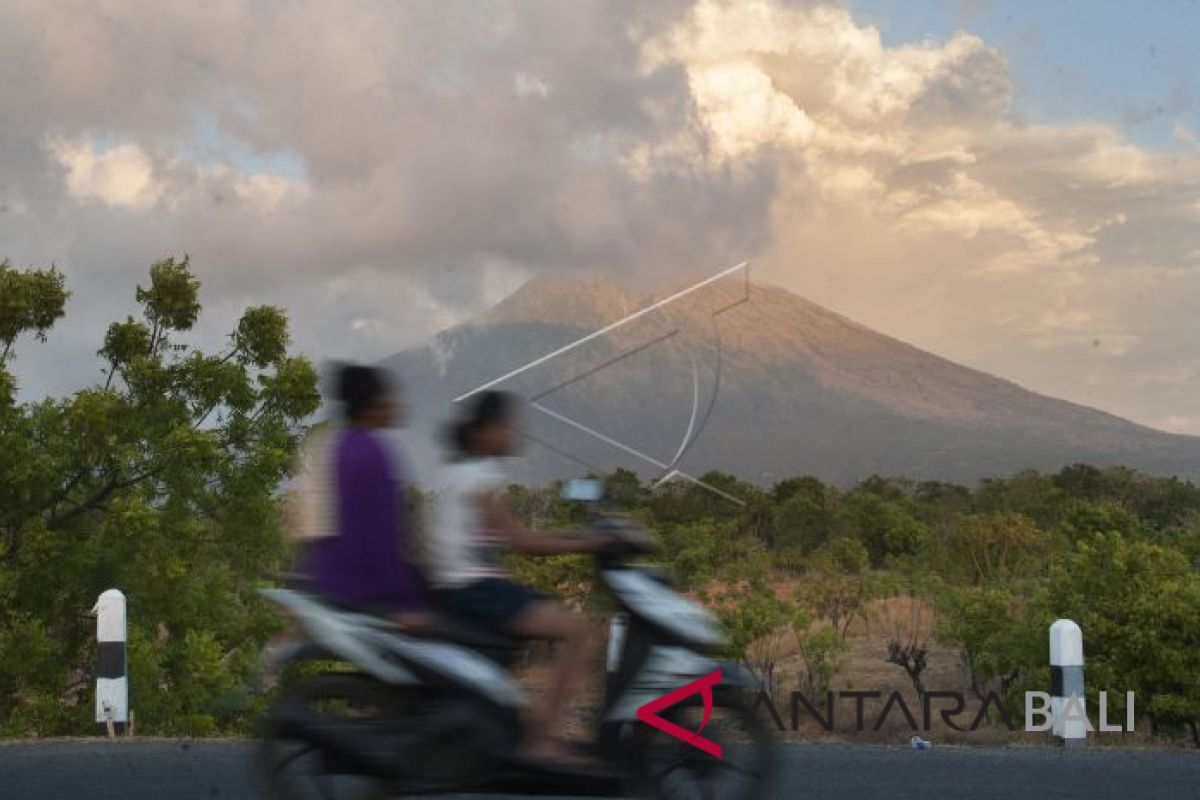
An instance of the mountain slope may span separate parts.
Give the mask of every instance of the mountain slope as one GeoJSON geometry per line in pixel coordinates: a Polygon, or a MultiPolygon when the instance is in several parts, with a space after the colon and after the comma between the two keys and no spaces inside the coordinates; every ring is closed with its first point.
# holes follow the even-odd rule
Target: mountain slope
{"type": "MultiPolygon", "coordinates": [[[[804,473],[846,483],[874,473],[965,482],[1026,468],[1053,469],[1069,463],[1124,464],[1151,472],[1192,477],[1200,474],[1200,439],[1158,432],[1093,409],[1030,392],[1009,381],[966,368],[876,332],[784,290],[732,282],[670,304],[522,372],[497,386],[540,400],[524,415],[527,428],[541,444],[530,446],[516,471],[519,478],[539,479],[578,474],[587,467],[625,466],[653,476],[670,464],[693,475],[718,468],[761,482],[804,473]],[[673,457],[694,437],[677,462],[673,457]]],[[[418,429],[413,446],[422,469],[433,463],[430,424],[448,414],[453,397],[568,345],[652,303],[604,280],[542,279],[532,281],[472,323],[441,332],[430,344],[388,358],[408,390],[418,429]]]]}

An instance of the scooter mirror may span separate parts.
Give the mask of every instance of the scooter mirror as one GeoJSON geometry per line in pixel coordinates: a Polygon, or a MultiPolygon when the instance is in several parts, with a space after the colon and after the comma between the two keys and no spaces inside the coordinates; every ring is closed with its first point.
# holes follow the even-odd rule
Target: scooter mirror
{"type": "Polygon", "coordinates": [[[604,492],[604,485],[602,481],[589,479],[571,479],[564,484],[560,494],[563,499],[569,500],[593,502],[602,499],[604,492]]]}

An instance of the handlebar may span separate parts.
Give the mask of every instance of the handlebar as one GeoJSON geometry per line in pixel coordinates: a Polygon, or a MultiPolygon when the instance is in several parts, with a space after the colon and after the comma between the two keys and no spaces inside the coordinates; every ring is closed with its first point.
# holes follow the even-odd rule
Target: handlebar
{"type": "Polygon", "coordinates": [[[616,558],[648,554],[658,551],[657,543],[647,530],[635,520],[625,516],[613,514],[601,514],[591,527],[593,531],[613,536],[613,545],[602,550],[598,555],[616,558]]]}

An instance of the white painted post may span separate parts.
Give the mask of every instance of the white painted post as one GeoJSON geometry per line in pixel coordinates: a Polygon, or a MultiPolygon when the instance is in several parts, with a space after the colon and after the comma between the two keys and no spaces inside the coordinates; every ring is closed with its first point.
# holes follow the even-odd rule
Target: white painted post
{"type": "Polygon", "coordinates": [[[111,588],[100,595],[92,611],[97,618],[98,663],[96,685],[96,722],[109,737],[125,731],[129,715],[126,642],[127,637],[126,600],[123,592],[111,588]]]}
{"type": "Polygon", "coordinates": [[[1052,677],[1051,706],[1054,734],[1061,737],[1067,747],[1085,746],[1087,730],[1090,726],[1087,720],[1084,679],[1084,660],[1081,628],[1074,621],[1067,619],[1058,619],[1049,628],[1050,659],[1052,677]]]}

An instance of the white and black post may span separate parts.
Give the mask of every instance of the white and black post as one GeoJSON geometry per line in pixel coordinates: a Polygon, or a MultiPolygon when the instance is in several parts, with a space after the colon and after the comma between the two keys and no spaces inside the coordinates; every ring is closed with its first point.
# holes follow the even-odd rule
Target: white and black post
{"type": "Polygon", "coordinates": [[[1090,726],[1086,714],[1082,633],[1078,624],[1068,619],[1058,619],[1050,626],[1049,637],[1051,672],[1051,709],[1054,734],[1062,738],[1065,746],[1074,747],[1086,745],[1086,733],[1090,726]]]}
{"type": "Polygon", "coordinates": [[[126,599],[121,591],[111,588],[100,595],[93,609],[97,622],[98,662],[96,686],[96,722],[109,737],[126,732],[129,719],[126,640],[127,636],[126,599]]]}

